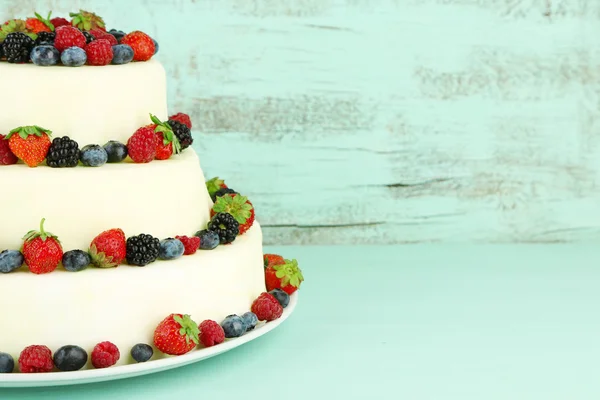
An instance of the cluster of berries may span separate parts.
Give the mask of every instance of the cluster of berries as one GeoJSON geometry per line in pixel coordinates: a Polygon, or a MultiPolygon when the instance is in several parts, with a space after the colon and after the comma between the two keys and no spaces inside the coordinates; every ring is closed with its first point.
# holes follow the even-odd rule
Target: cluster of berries
{"type": "Polygon", "coordinates": [[[152,124],[139,129],[129,140],[127,145],[113,140],[108,142],[103,146],[95,144],[87,145],[80,149],[78,143],[67,136],[51,139],[51,130],[37,126],[25,126],[14,129],[6,136],[0,135],[0,166],[16,164],[20,158],[28,167],[35,167],[46,161],[47,166],[55,168],[77,167],[80,163],[85,166],[98,167],[108,163],[115,163],[122,162],[129,155],[133,162],[144,163],[155,159],[163,160],[188,148],[193,142],[191,131],[191,122],[189,116],[183,113],[179,113],[169,117],[169,121],[163,122],[151,114],[152,124]]]}
{"type": "MultiPolygon", "coordinates": [[[[155,329],[153,337],[153,346],[141,342],[130,349],[130,356],[137,362],[147,362],[154,356],[154,348],[167,355],[182,355],[188,353],[201,344],[206,348],[221,344],[227,339],[239,337],[252,330],[262,321],[267,322],[273,321],[281,317],[285,308],[290,304],[290,294],[298,289],[302,280],[301,273],[298,268],[299,279],[296,287],[290,283],[295,279],[287,280],[281,277],[277,286],[262,294],[252,303],[250,311],[240,315],[229,315],[220,324],[213,320],[206,320],[197,325],[189,315],[171,314],[161,321],[155,329]]],[[[76,345],[65,345],[54,353],[45,345],[33,345],[25,348],[18,357],[18,370],[23,373],[36,373],[51,372],[55,369],[62,371],[78,371],[88,363],[88,354],[84,349],[76,345]]],[[[91,363],[94,368],[105,368],[115,365],[120,358],[120,352],[117,346],[106,340],[96,345],[91,354],[91,363]]],[[[266,272],[274,267],[290,264],[291,262],[278,255],[264,254],[266,272]]],[[[0,352],[0,373],[12,373],[15,369],[15,362],[10,354],[0,352]]],[[[270,279],[267,272],[267,289],[270,279]]],[[[295,268],[297,269],[297,263],[294,259],[295,268]]]]}
{"type": "Polygon", "coordinates": [[[51,18],[51,13],[44,17],[37,13],[32,17],[24,20],[14,19],[5,22],[0,29],[0,58],[5,59],[10,63],[26,63],[30,61],[39,66],[48,66],[60,64],[67,66],[78,67],[84,64],[98,66],[113,64],[117,65],[126,64],[132,61],[147,61],[159,50],[158,43],[148,35],[140,31],[134,31],[127,34],[120,30],[112,29],[107,32],[104,20],[99,16],[91,12],[81,10],[77,13],[71,13],[71,21],[64,18],[51,18]]]}

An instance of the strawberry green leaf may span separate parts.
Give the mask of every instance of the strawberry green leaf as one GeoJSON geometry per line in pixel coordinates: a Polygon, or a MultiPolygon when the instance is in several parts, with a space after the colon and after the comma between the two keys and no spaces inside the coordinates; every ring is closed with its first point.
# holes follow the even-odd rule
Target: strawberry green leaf
{"type": "Polygon", "coordinates": [[[214,177],[206,182],[206,186],[209,193],[211,195],[222,188],[222,185],[224,185],[224,181],[217,177],[214,177]]]}
{"type": "Polygon", "coordinates": [[[40,223],[40,229],[39,231],[35,231],[33,230],[28,232],[23,238],[25,242],[33,240],[37,238],[40,238],[44,243],[47,239],[51,238],[60,243],[57,236],[53,234],[50,232],[46,232],[44,229],[45,218],[43,218],[40,223]]]}
{"type": "Polygon", "coordinates": [[[185,337],[187,344],[191,341],[195,343],[195,344],[199,344],[199,334],[200,334],[198,326],[191,318],[190,315],[187,314],[182,317],[176,314],[173,318],[181,327],[179,331],[180,335],[185,337]]]}
{"type": "Polygon", "coordinates": [[[222,196],[217,199],[213,207],[214,213],[225,212],[231,214],[238,223],[245,224],[252,214],[253,206],[248,203],[248,199],[246,196],[236,195],[232,196],[226,195],[228,196],[222,196]]]}
{"type": "Polygon", "coordinates": [[[285,264],[272,266],[276,273],[276,277],[281,279],[281,285],[286,286],[289,284],[295,287],[299,287],[304,280],[303,274],[298,265],[297,260],[289,260],[285,259],[285,264]]]}

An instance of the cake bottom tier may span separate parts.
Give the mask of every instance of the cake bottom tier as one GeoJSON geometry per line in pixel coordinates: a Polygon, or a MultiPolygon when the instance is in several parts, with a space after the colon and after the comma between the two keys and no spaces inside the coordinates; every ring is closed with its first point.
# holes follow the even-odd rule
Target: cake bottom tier
{"type": "MultiPolygon", "coordinates": [[[[33,344],[46,345],[54,352],[64,345],[77,345],[85,349],[90,356],[96,343],[110,341],[117,345],[122,355],[118,364],[132,363],[130,348],[137,343],[153,344],[153,332],[159,322],[171,313],[189,314],[198,323],[206,319],[220,321],[230,314],[239,314],[249,311],[252,302],[265,288],[262,254],[262,232],[257,222],[251,229],[232,244],[209,251],[200,250],[195,254],[172,261],[158,261],[145,267],[120,266],[113,269],[90,268],[79,272],[70,272],[60,269],[45,275],[34,275],[24,267],[12,273],[0,276],[0,294],[3,305],[0,312],[3,328],[0,337],[0,351],[11,354],[17,360],[22,349],[33,344]]],[[[154,359],[162,355],[156,349],[154,359]]]]}

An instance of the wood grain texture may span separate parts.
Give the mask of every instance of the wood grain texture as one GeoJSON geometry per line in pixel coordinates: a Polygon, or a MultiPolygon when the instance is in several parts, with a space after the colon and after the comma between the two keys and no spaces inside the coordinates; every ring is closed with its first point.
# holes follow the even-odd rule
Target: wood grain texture
{"type": "Polygon", "coordinates": [[[232,186],[250,196],[265,227],[265,243],[289,244],[398,243],[450,241],[500,242],[553,242],[597,240],[600,236],[600,4],[595,0],[146,0],[127,1],[3,0],[2,16],[29,14],[34,9],[61,12],[81,7],[95,9],[113,26],[126,30],[137,28],[150,32],[161,44],[160,58],[168,71],[170,109],[191,112],[196,125],[197,148],[207,175],[224,176],[232,186]]]}

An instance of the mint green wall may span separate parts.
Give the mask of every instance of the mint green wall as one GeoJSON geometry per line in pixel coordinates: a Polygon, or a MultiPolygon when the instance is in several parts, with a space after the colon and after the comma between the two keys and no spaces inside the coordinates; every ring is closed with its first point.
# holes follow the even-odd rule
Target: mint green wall
{"type": "Polygon", "coordinates": [[[40,1],[2,0],[3,17],[53,9],[58,12],[82,7],[93,9],[104,16],[110,26],[128,30],[139,28],[155,36],[162,46],[160,56],[169,74],[170,109],[191,112],[196,126],[197,148],[207,175],[220,175],[255,202],[267,243],[387,243],[453,241],[502,242],[554,242],[599,239],[600,201],[600,2],[579,0],[525,0],[503,1],[448,0],[290,0],[40,1]]]}

